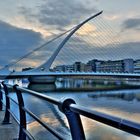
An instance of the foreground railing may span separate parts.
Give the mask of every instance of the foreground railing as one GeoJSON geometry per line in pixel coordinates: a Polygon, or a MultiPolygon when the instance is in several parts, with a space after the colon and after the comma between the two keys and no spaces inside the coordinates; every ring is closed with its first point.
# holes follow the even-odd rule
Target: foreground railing
{"type": "Polygon", "coordinates": [[[10,114],[12,115],[15,120],[16,120],[20,127],[19,134],[19,140],[26,140],[26,138],[32,140],[35,138],[28,132],[26,122],[26,113],[32,117],[45,128],[57,138],[61,140],[66,138],[60,133],[43,121],[28,109],[24,106],[24,101],[22,95],[23,92],[30,95],[35,96],[52,104],[58,106],[59,110],[64,113],[68,121],[71,133],[72,139],[75,140],[86,140],[85,136],[82,123],[80,118],[80,114],[86,117],[108,125],[113,127],[138,136],[140,136],[140,124],[136,123],[123,119],[109,115],[99,112],[88,109],[85,107],[77,105],[73,99],[58,100],[54,98],[44,95],[38,92],[33,91],[25,88],[20,87],[17,85],[11,86],[13,85],[4,84],[4,82],[2,82],[3,89],[2,89],[0,84],[0,110],[2,110],[2,104],[4,104],[6,108],[5,111],[5,116],[3,121],[4,125],[10,123],[10,114]],[[16,104],[17,104],[19,108],[20,120],[19,122],[18,120],[14,114],[10,109],[10,100],[16,104]],[[9,96],[9,94],[8,89],[11,88],[15,91],[17,96],[18,102],[17,102],[9,96]],[[4,91],[6,99],[6,105],[3,101],[3,96],[2,98],[3,92],[2,92],[4,89],[4,91]]]}

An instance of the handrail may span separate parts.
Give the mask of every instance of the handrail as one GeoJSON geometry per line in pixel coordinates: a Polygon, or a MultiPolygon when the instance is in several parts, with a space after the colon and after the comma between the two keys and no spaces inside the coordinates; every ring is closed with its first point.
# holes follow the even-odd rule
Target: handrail
{"type": "Polygon", "coordinates": [[[140,124],[130,121],[120,118],[116,117],[106,114],[96,111],[88,109],[82,106],[72,104],[71,106],[70,104],[70,109],[74,112],[78,113],[84,116],[95,120],[108,125],[130,133],[137,136],[140,136],[140,124]]]}
{"type": "Polygon", "coordinates": [[[2,107],[2,100],[3,98],[1,88],[2,88],[0,83],[0,110],[1,112],[3,108],[2,107]]]}
{"type": "Polygon", "coordinates": [[[3,81],[2,83],[5,93],[6,103],[6,107],[5,116],[3,122],[3,124],[9,124],[10,122],[10,111],[9,113],[10,107],[10,99],[8,97],[8,89],[6,85],[5,85],[3,81]]]}
{"type": "MultiPolygon", "coordinates": [[[[20,87],[17,85],[11,86],[13,85],[9,85],[2,83],[4,90],[6,93],[6,98],[11,99],[8,93],[7,87],[12,88],[16,91],[16,94],[18,98],[19,109],[20,111],[20,115],[22,114],[23,115],[24,113],[24,117],[20,116],[20,127],[19,139],[22,140],[22,139],[26,140],[26,135],[29,139],[31,138],[32,139],[30,134],[26,128],[26,117],[25,113],[26,113],[32,117],[39,123],[44,127],[51,133],[59,139],[64,139],[64,137],[58,132],[41,120],[34,114],[24,106],[24,101],[22,95],[23,92],[37,97],[42,99],[54,105],[58,106],[59,110],[64,113],[68,121],[72,137],[73,140],[84,140],[86,139],[85,136],[82,123],[80,116],[81,115],[86,116],[84,117],[90,118],[97,121],[113,127],[124,131],[135,135],[140,137],[140,124],[130,121],[120,118],[116,117],[100,112],[95,111],[79,105],[76,105],[75,101],[72,99],[68,99],[58,100],[54,98],[44,95],[38,92],[34,91],[21,87],[20,87]]],[[[8,110],[10,114],[10,108],[6,108],[6,113],[8,110]]],[[[1,94],[1,90],[0,92],[1,94]]]]}
{"type": "Polygon", "coordinates": [[[26,112],[22,110],[24,109],[22,109],[24,106],[24,101],[20,90],[17,90],[16,86],[18,85],[14,85],[13,87],[16,92],[17,97],[19,106],[17,107],[19,107],[20,117],[20,124],[19,139],[22,140],[26,140],[26,132],[25,134],[23,130],[26,130],[26,126],[27,128],[26,123],[26,112]]]}
{"type": "Polygon", "coordinates": [[[48,125],[47,125],[42,121],[35,115],[29,110],[25,108],[21,108],[32,117],[38,122],[45,128],[55,136],[59,139],[63,139],[63,136],[60,134],[55,130],[48,125]]]}
{"type": "Polygon", "coordinates": [[[53,104],[58,105],[60,104],[60,101],[49,96],[44,95],[38,92],[24,88],[17,86],[17,89],[23,92],[28,93],[32,95],[40,98],[53,104]]]}

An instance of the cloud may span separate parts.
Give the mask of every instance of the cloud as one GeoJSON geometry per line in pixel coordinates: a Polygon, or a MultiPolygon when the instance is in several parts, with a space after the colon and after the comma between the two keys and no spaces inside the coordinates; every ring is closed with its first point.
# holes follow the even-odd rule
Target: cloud
{"type": "Polygon", "coordinates": [[[26,53],[30,51],[38,45],[43,41],[41,34],[37,32],[35,32],[31,30],[24,29],[18,28],[7,23],[2,21],[0,21],[0,54],[0,65],[3,66],[22,56],[26,54],[26,53]]]}
{"type": "Polygon", "coordinates": [[[105,15],[104,18],[105,19],[111,21],[115,22],[113,21],[120,19],[122,17],[119,15],[113,15],[115,14],[111,15],[113,14],[107,14],[109,15],[105,15]]]}
{"type": "Polygon", "coordinates": [[[65,27],[70,26],[76,24],[77,24],[83,20],[83,18],[85,18],[96,12],[97,12],[97,8],[91,4],[91,1],[86,1],[86,4],[84,1],[78,0],[72,0],[68,1],[64,0],[48,0],[40,6],[38,12],[34,12],[30,9],[23,8],[23,7],[20,9],[23,15],[24,14],[27,18],[29,20],[34,18],[35,20],[38,19],[38,21],[42,24],[47,27],[51,27],[54,28],[54,27],[60,30],[61,29],[63,30],[65,27]]]}
{"type": "Polygon", "coordinates": [[[140,30],[140,18],[131,18],[126,20],[125,20],[122,25],[123,29],[131,29],[140,30]]]}

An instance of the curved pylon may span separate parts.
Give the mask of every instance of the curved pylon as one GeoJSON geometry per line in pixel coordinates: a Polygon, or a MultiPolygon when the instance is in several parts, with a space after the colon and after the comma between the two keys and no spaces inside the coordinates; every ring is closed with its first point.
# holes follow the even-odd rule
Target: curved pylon
{"type": "Polygon", "coordinates": [[[100,12],[90,17],[81,23],[76,26],[66,37],[59,45],[58,47],[53,54],[49,59],[48,61],[36,68],[31,71],[41,71],[41,70],[45,71],[49,71],[50,68],[53,62],[60,51],[66,43],[75,32],[85,24],[92,19],[100,15],[100,13],[101,15],[103,11],[100,11],[100,12]]]}

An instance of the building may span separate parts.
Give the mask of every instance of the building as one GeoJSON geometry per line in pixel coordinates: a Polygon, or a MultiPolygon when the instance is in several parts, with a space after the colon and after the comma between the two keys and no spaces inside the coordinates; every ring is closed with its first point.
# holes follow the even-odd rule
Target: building
{"type": "Polygon", "coordinates": [[[95,73],[96,69],[96,63],[99,61],[96,59],[92,59],[94,60],[91,60],[87,62],[85,71],[94,71],[95,73]]]}
{"type": "Polygon", "coordinates": [[[134,63],[134,73],[140,73],[140,58],[139,60],[135,60],[134,63]]]}
{"type": "Polygon", "coordinates": [[[109,60],[107,61],[97,61],[96,64],[96,72],[123,72],[124,68],[123,61],[122,60],[118,60],[114,61],[109,60]]]}
{"type": "Polygon", "coordinates": [[[77,72],[84,72],[85,70],[85,64],[81,62],[76,62],[72,65],[74,66],[74,71],[77,72]]]}
{"type": "Polygon", "coordinates": [[[84,72],[93,72],[92,65],[88,64],[85,64],[84,68],[84,72]]]}
{"type": "Polygon", "coordinates": [[[64,72],[65,71],[65,67],[67,66],[64,65],[58,65],[60,66],[56,66],[53,70],[53,71],[58,72],[64,72]]]}
{"type": "Polygon", "coordinates": [[[133,59],[124,59],[123,62],[124,68],[123,72],[132,73],[134,72],[134,63],[133,59]]]}
{"type": "Polygon", "coordinates": [[[135,61],[135,64],[133,60],[134,59],[113,60],[115,61],[109,60],[106,61],[94,59],[89,61],[88,60],[87,64],[85,64],[81,62],[76,62],[72,65],[61,65],[57,66],[53,69],[54,71],[63,72],[117,72],[115,73],[119,72],[122,73],[120,72],[131,73],[136,72],[140,72],[140,60],[135,61]]]}
{"type": "Polygon", "coordinates": [[[122,72],[133,73],[134,69],[134,64],[133,59],[123,59],[125,60],[120,60],[110,61],[112,60],[104,61],[96,61],[96,71],[99,72],[122,72]]]}
{"type": "Polygon", "coordinates": [[[65,72],[74,72],[74,65],[65,65],[65,72]]]}
{"type": "Polygon", "coordinates": [[[22,71],[27,71],[32,69],[34,68],[28,67],[27,68],[23,68],[22,71]]]}

